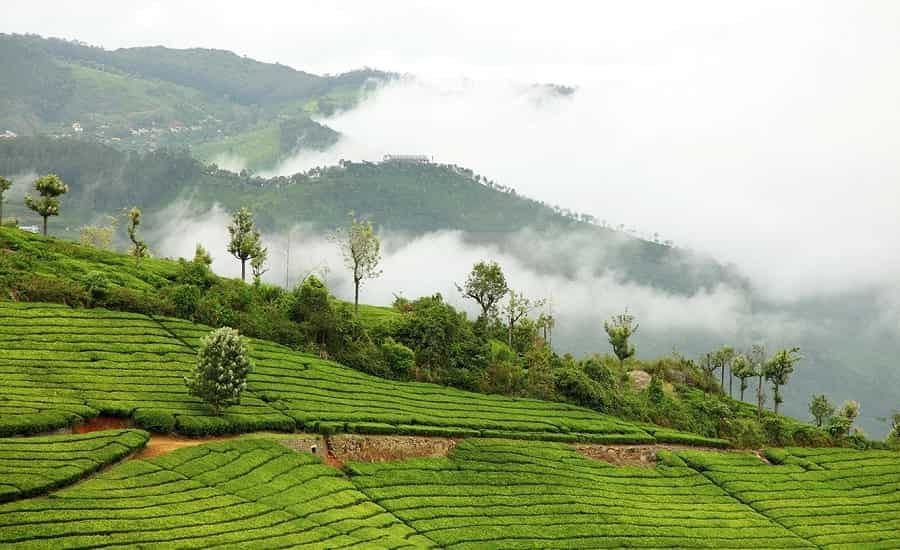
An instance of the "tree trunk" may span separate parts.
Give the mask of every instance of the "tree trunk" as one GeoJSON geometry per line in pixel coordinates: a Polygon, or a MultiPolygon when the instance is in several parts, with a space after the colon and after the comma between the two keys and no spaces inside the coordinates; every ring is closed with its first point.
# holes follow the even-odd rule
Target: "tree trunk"
{"type": "Polygon", "coordinates": [[[242,281],[245,282],[245,273],[246,259],[241,259],[241,273],[242,281]]]}
{"type": "Polygon", "coordinates": [[[724,395],[724,380],[725,370],[725,366],[724,362],[721,366],[721,379],[720,386],[722,390],[722,391],[724,395]]]}
{"type": "Polygon", "coordinates": [[[774,386],[774,405],[773,409],[775,414],[778,415],[780,402],[780,396],[779,387],[776,383],[774,386]]]}
{"type": "Polygon", "coordinates": [[[354,316],[358,319],[358,312],[359,292],[360,280],[354,280],[355,285],[354,308],[354,316]]]}
{"type": "Polygon", "coordinates": [[[3,224],[2,221],[2,207],[3,203],[2,196],[0,196],[0,226],[1,228],[3,224]]]}
{"type": "Polygon", "coordinates": [[[513,322],[511,319],[508,325],[508,345],[512,350],[513,329],[513,322]]]}
{"type": "Polygon", "coordinates": [[[759,374],[758,380],[757,391],[758,419],[761,419],[762,413],[762,405],[763,395],[762,390],[763,376],[759,374]]]}
{"type": "Polygon", "coordinates": [[[740,391],[740,401],[742,401],[743,403],[745,390],[746,389],[745,386],[743,379],[742,379],[740,391]]]}
{"type": "Polygon", "coordinates": [[[48,220],[47,216],[43,216],[43,235],[46,236],[48,235],[48,220]]]}

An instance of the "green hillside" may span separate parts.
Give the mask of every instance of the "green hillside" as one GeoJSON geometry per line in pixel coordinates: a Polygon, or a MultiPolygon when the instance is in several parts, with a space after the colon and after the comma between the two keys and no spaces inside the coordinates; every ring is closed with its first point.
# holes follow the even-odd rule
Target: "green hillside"
{"type": "Polygon", "coordinates": [[[463,440],[447,458],[347,465],[345,474],[322,464],[316,456],[297,452],[270,440],[257,438],[228,441],[183,449],[152,459],[127,462],[81,484],[42,498],[0,505],[0,543],[9,548],[129,548],[290,547],[317,548],[619,548],[896,548],[899,516],[893,484],[900,473],[900,457],[897,453],[791,449],[779,453],[783,465],[770,465],[751,455],[730,453],[663,452],[657,467],[616,466],[582,457],[574,449],[558,444],[486,439],[463,440]]]}
{"type": "Polygon", "coordinates": [[[99,414],[132,418],[139,426],[156,431],[201,435],[264,430],[411,434],[458,436],[492,436],[565,441],[651,442],[672,440],[724,446],[726,442],[661,429],[655,438],[655,429],[641,427],[586,409],[558,403],[475,394],[430,384],[387,381],[264,341],[252,342],[252,356],[256,366],[240,405],[231,408],[221,417],[213,416],[207,405],[186,393],[183,380],[195,361],[197,343],[210,329],[183,321],[97,309],[77,311],[61,305],[0,302],[0,376],[5,381],[0,396],[4,413],[0,420],[0,433],[7,435],[42,432],[68,426],[99,414]]]}
{"type": "MultiPolygon", "coordinates": [[[[80,435],[31,437],[27,438],[0,438],[0,471],[3,475],[0,481],[0,501],[14,500],[28,497],[73,483],[83,477],[120,460],[141,447],[147,442],[149,435],[141,430],[108,430],[80,435]]],[[[11,412],[4,402],[0,402],[0,411],[5,415],[11,412]]]]}
{"type": "MultiPolygon", "coordinates": [[[[203,164],[184,152],[125,153],[107,146],[75,140],[56,140],[44,138],[0,139],[0,175],[57,173],[69,186],[59,218],[50,219],[52,233],[76,239],[78,227],[101,218],[103,214],[118,215],[124,207],[139,206],[145,213],[145,225],[150,231],[171,223],[171,212],[162,211],[183,199],[199,212],[217,203],[227,209],[252,208],[263,231],[285,230],[297,224],[309,224],[323,233],[345,223],[348,210],[371,220],[381,229],[416,235],[431,231],[458,230],[470,241],[507,248],[506,238],[529,226],[546,238],[584,232],[594,247],[606,251],[602,261],[591,267],[599,273],[612,267],[624,278],[686,295],[725,282],[740,287],[746,283],[731,269],[712,260],[662,244],[636,239],[606,228],[593,225],[500,186],[469,169],[453,165],[386,163],[346,163],[290,176],[266,179],[232,173],[203,164]]],[[[574,273],[584,268],[576,257],[555,254],[551,257],[523,256],[523,261],[540,271],[574,273]]],[[[11,193],[4,211],[30,224],[38,221],[22,204],[21,196],[11,193]]]]}
{"type": "Polygon", "coordinates": [[[310,115],[325,114],[355,106],[367,89],[394,76],[374,70],[360,70],[336,76],[316,76],[278,64],[262,63],[222,50],[193,49],[181,50],[159,47],[108,50],[59,39],[0,34],[0,62],[5,76],[0,82],[0,135],[7,131],[22,135],[50,135],[103,143],[124,150],[150,151],[160,147],[197,147],[197,157],[213,160],[221,155],[244,158],[251,169],[266,169],[300,149],[322,150],[337,142],[338,133],[310,119],[310,115]]]}

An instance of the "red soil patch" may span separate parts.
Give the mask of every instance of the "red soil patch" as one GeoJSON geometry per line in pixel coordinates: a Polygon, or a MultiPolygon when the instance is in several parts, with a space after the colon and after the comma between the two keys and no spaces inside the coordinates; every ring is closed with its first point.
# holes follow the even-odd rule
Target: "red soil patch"
{"type": "Polygon", "coordinates": [[[98,416],[84,423],[73,426],[72,433],[81,434],[104,430],[117,429],[122,429],[131,427],[131,423],[129,419],[125,418],[108,417],[98,416]]]}
{"type": "Polygon", "coordinates": [[[657,453],[661,450],[671,451],[688,450],[710,452],[729,453],[740,452],[753,454],[765,462],[767,461],[760,452],[735,449],[725,449],[709,447],[703,447],[673,444],[629,445],[577,444],[573,445],[578,452],[587,458],[605,461],[615,465],[626,465],[646,467],[655,467],[657,463],[657,453]]]}

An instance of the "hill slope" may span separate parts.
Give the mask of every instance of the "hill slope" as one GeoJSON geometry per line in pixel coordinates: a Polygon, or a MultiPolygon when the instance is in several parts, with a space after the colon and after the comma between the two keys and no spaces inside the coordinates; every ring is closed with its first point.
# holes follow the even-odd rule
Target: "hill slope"
{"type": "Polygon", "coordinates": [[[309,116],[352,107],[366,90],[394,76],[379,71],[363,70],[336,76],[316,76],[281,65],[258,62],[226,51],[202,49],[180,50],[158,47],[120,49],[112,51],[64,40],[18,35],[0,35],[0,64],[4,69],[4,78],[0,84],[0,136],[7,132],[25,135],[46,134],[58,137],[67,136],[109,144],[125,150],[151,150],[161,146],[201,146],[197,153],[204,158],[235,156],[247,159],[250,168],[266,168],[300,149],[322,150],[337,141],[338,133],[311,120],[309,116]]]}
{"type": "Polygon", "coordinates": [[[325,232],[345,223],[348,210],[371,220],[381,229],[413,236],[439,230],[459,230],[472,242],[491,243],[517,256],[537,270],[555,273],[574,273],[588,267],[600,273],[613,267],[623,279],[687,294],[725,282],[738,286],[746,284],[732,269],[705,258],[675,248],[630,237],[616,231],[593,225],[495,184],[468,169],[452,165],[385,163],[347,163],[292,176],[266,179],[240,175],[205,165],[184,152],[158,151],[144,154],[128,153],[94,143],[43,138],[0,139],[0,174],[23,177],[7,198],[6,212],[31,224],[38,220],[22,206],[22,197],[33,173],[58,173],[69,186],[59,218],[50,218],[52,232],[76,238],[78,227],[137,204],[144,212],[147,231],[157,232],[173,223],[172,205],[191,205],[191,211],[175,210],[178,215],[188,216],[217,204],[230,210],[248,205],[256,214],[256,220],[264,231],[278,232],[299,224],[311,224],[315,231],[325,232]],[[579,258],[560,251],[541,258],[521,251],[510,237],[527,227],[539,233],[540,240],[577,234],[595,250],[603,250],[602,260],[589,267],[579,258]]]}
{"type": "Polygon", "coordinates": [[[80,485],[62,490],[45,498],[0,504],[0,543],[15,548],[135,547],[174,548],[221,547],[262,548],[286,547],[323,548],[616,548],[884,548],[897,546],[896,522],[900,521],[891,484],[900,472],[897,453],[794,449],[773,455],[778,465],[766,464],[753,455],[731,453],[663,452],[656,468],[622,467],[584,458],[569,446],[495,440],[461,441],[448,458],[348,465],[345,476],[314,457],[264,439],[240,439],[183,449],[154,459],[130,461],[80,485]]]}
{"type": "Polygon", "coordinates": [[[264,341],[252,341],[252,356],[256,365],[241,403],[216,418],[205,404],[187,394],[183,379],[194,363],[198,341],[210,329],[184,321],[102,310],[74,310],[61,305],[0,302],[0,377],[4,382],[0,398],[5,413],[0,420],[0,433],[5,435],[41,432],[67,426],[99,414],[131,418],[141,426],[157,431],[202,435],[263,430],[417,434],[509,437],[566,441],[607,441],[630,442],[681,441],[720,445],[726,442],[661,429],[639,426],[586,409],[559,403],[477,394],[429,384],[387,381],[264,341]]]}

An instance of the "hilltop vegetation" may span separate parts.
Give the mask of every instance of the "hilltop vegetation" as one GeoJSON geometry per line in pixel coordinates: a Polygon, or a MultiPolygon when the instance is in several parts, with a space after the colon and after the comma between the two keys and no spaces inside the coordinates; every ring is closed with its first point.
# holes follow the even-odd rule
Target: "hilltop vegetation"
{"type": "MultiPolygon", "coordinates": [[[[314,358],[323,355],[364,372],[390,379],[433,382],[468,390],[567,402],[643,423],[593,427],[555,426],[540,437],[555,439],[603,439],[602,433],[614,433],[619,439],[680,441],[679,429],[709,439],[728,439],[743,447],[769,443],[833,444],[830,434],[820,429],[757,409],[723,394],[713,373],[682,357],[664,357],[650,362],[596,355],[579,359],[557,355],[541,337],[539,327],[529,318],[517,323],[511,335],[504,326],[473,323],[437,295],[398,303],[394,309],[362,307],[356,319],[350,306],[328,296],[327,289],[312,277],[293,291],[219,278],[201,261],[145,259],[138,265],[132,257],[9,229],[0,230],[0,292],[16,300],[61,303],[142,313],[150,318],[110,312],[8,304],[4,306],[10,330],[4,340],[36,360],[55,356],[101,371],[55,379],[61,400],[53,405],[24,400],[46,423],[32,432],[68,424],[98,413],[131,416],[143,408],[148,428],[197,434],[264,429],[356,430],[419,433],[416,424],[441,428],[437,433],[485,433],[507,436],[521,428],[512,417],[480,424],[454,411],[437,418],[411,403],[409,410],[396,404],[364,413],[332,395],[325,401],[303,393],[306,382],[289,383],[291,376],[304,376],[304,365],[328,365],[314,358]],[[278,371],[279,382],[273,388],[252,380],[248,397],[223,419],[208,419],[201,403],[188,397],[180,378],[193,362],[197,339],[210,329],[163,318],[177,316],[209,326],[232,326],[246,335],[278,342],[316,355],[300,356],[271,344],[258,344],[297,368],[289,372],[278,371]],[[84,379],[120,384],[123,380],[103,374],[125,367],[119,361],[133,362],[136,353],[149,353],[135,368],[144,373],[155,364],[169,384],[162,400],[151,387],[128,386],[139,393],[107,399],[100,394],[86,403],[84,379]],[[652,374],[657,383],[646,389],[632,387],[626,372],[639,369],[652,374]],[[56,344],[40,344],[43,324],[61,337],[56,344]],[[317,413],[304,409],[315,402],[317,413]],[[111,352],[112,364],[102,362],[111,352]],[[110,341],[102,339],[108,326],[110,341]]],[[[27,394],[41,394],[49,380],[40,380],[27,394]]],[[[395,381],[376,384],[389,394],[395,381]]],[[[343,368],[345,382],[353,371],[343,368]]]]}
{"type": "Polygon", "coordinates": [[[250,168],[266,168],[300,149],[322,150],[335,143],[338,133],[310,119],[310,115],[327,114],[354,106],[366,91],[395,76],[367,69],[334,76],[316,76],[278,64],[261,63],[226,51],[202,49],[177,50],[163,47],[127,48],[111,51],[78,43],[29,35],[0,35],[0,63],[4,68],[4,77],[0,85],[0,135],[7,131],[22,135],[49,134],[102,142],[121,149],[147,151],[166,146],[200,146],[196,153],[204,159],[222,155],[246,158],[250,168]]]}

